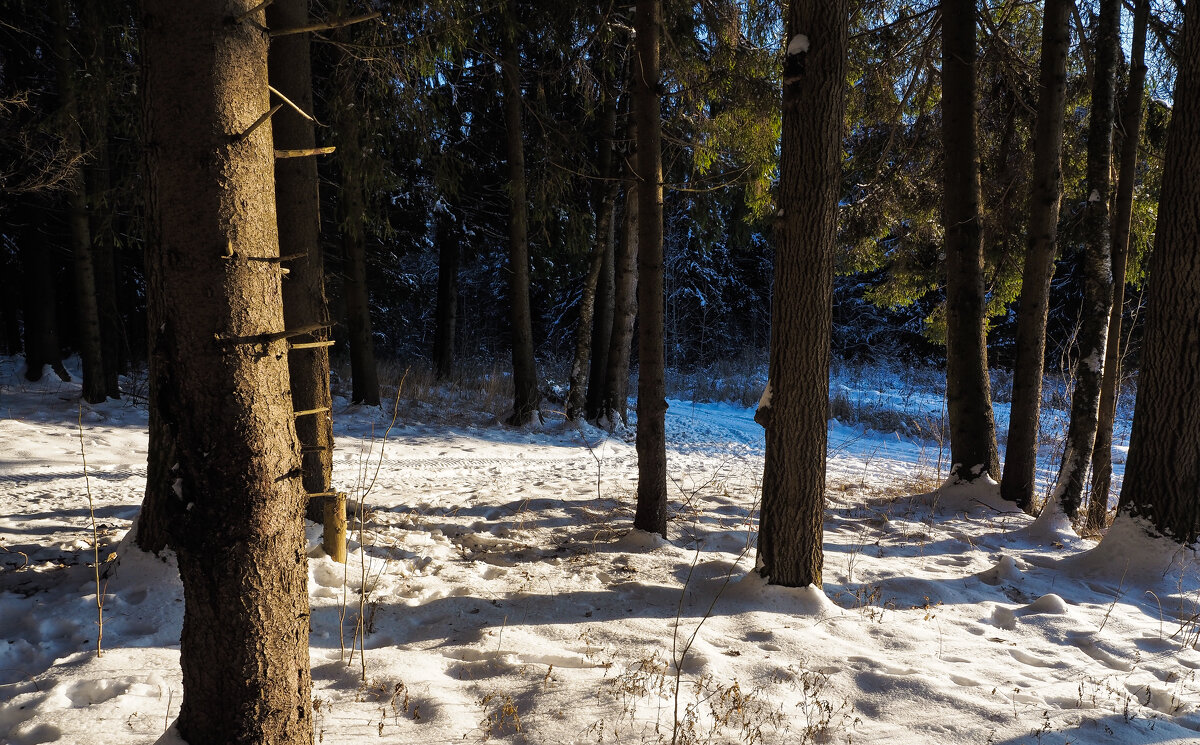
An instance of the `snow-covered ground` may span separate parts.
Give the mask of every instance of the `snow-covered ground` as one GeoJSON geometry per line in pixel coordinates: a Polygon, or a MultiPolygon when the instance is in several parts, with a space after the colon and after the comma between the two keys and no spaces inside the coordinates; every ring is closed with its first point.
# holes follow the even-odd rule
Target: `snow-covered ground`
{"type": "MultiPolygon", "coordinates": [[[[831,424],[824,592],[768,587],[751,571],[764,438],[749,409],[672,400],[667,418],[671,513],[668,542],[630,531],[637,474],[633,445],[626,438],[552,418],[539,431],[505,428],[480,415],[445,416],[450,403],[401,403],[396,424],[384,439],[392,414],[335,403],[337,484],[363,500],[366,518],[345,568],[320,554],[318,529],[311,529],[312,666],[319,742],[696,743],[1196,743],[1200,737],[1200,583],[1194,567],[1147,577],[1123,568],[1121,552],[1105,566],[1076,558],[1092,544],[1071,537],[1038,538],[1028,517],[931,490],[947,454],[933,441],[831,424]]],[[[0,744],[180,743],[171,727],[182,696],[177,652],[183,597],[173,564],[120,543],[136,515],[145,477],[146,411],[128,401],[78,407],[76,384],[24,383],[17,359],[0,362],[0,744]],[[98,655],[90,489],[103,562],[103,656],[98,655]]],[[[897,382],[841,379],[833,387],[856,399],[905,395],[897,382]]],[[[915,390],[906,400],[940,411],[940,397],[915,390]]],[[[1123,549],[1136,567],[1137,539],[1123,549]]]]}

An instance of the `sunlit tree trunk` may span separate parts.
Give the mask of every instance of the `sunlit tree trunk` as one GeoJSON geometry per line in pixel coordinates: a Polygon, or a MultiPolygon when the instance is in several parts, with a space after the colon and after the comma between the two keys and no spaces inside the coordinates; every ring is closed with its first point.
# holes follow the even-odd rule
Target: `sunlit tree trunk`
{"type": "Polygon", "coordinates": [[[1200,380],[1200,254],[1195,248],[1200,228],[1200,186],[1195,177],[1200,171],[1200,3],[1188,2],[1186,7],[1173,109],[1164,159],[1162,192],[1148,284],[1148,302],[1136,404],[1128,457],[1118,510],[1118,520],[1124,515],[1146,519],[1155,532],[1184,545],[1195,545],[1200,536],[1200,388],[1195,382],[1200,380]]]}
{"type": "Polygon", "coordinates": [[[1096,438],[1093,454],[1091,491],[1086,526],[1093,531],[1105,527],[1112,473],[1112,448],[1113,428],[1121,370],[1121,332],[1126,274],[1135,183],[1137,179],[1138,148],[1142,118],[1142,104],[1147,67],[1144,60],[1149,11],[1149,0],[1138,0],[1134,15],[1133,38],[1128,87],[1121,113],[1123,137],[1117,189],[1112,226],[1113,305],[1110,314],[1105,362],[1099,407],[1096,438]]]}
{"type": "Polygon", "coordinates": [[[147,290],[152,332],[153,408],[171,430],[177,453],[166,510],[184,592],[184,622],[179,646],[184,691],[176,730],[187,743],[202,744],[309,745],[313,742],[306,555],[303,516],[305,501],[289,388],[273,181],[274,159],[270,123],[251,129],[270,104],[267,86],[267,38],[262,10],[249,14],[253,23],[236,23],[232,18],[251,9],[256,0],[178,2],[148,0],[143,5],[144,108],[147,144],[147,290]]]}
{"type": "Polygon", "coordinates": [[[634,526],[641,530],[666,536],[667,508],[666,488],[664,343],[663,338],[664,308],[663,285],[663,217],[659,48],[662,20],[662,0],[637,0],[635,20],[637,57],[633,74],[634,116],[637,122],[638,242],[638,352],[639,356],[636,447],[638,458],[638,495],[634,526]]]}
{"type": "Polygon", "coordinates": [[[1061,466],[1048,508],[1060,511],[1074,522],[1082,501],[1083,488],[1095,443],[1109,320],[1113,299],[1111,260],[1112,241],[1110,219],[1112,141],[1115,109],[1116,65],[1119,50],[1120,0],[1101,0],[1099,22],[1095,37],[1096,59],[1088,138],[1086,205],[1084,209],[1083,226],[1086,241],[1083,277],[1084,295],[1080,326],[1077,336],[1078,355],[1072,399],[1070,422],[1061,466]]]}
{"type": "Polygon", "coordinates": [[[832,306],[833,262],[837,233],[837,206],[840,181],[849,14],[847,0],[792,0],[787,10],[780,176],[780,238],[775,260],[770,361],[770,416],[766,420],[766,444],[758,550],[759,571],[773,584],[792,586],[822,585],[823,523],[832,306]]]}
{"type": "Polygon", "coordinates": [[[976,66],[976,8],[973,0],[942,0],[943,81],[942,114],[944,155],[943,213],[946,257],[947,401],[954,478],[965,483],[987,476],[995,477],[999,471],[987,360],[983,257],[979,211],[980,187],[976,66]]]}
{"type": "Polygon", "coordinates": [[[1034,490],[1045,352],[1048,303],[1062,190],[1061,156],[1064,133],[1066,89],[1066,64],[1070,43],[1069,23],[1072,0],[1046,0],[1043,20],[1042,49],[1032,186],[1029,201],[1029,233],[1025,256],[1016,334],[1010,421],[1001,490],[1001,496],[1026,510],[1031,510],[1034,490]]]}

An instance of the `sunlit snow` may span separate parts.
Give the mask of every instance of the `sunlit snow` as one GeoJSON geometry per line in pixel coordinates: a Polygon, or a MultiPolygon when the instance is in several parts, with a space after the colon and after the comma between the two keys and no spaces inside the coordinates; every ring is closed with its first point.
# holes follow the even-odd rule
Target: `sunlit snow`
{"type": "MultiPolygon", "coordinates": [[[[311,658],[316,730],[320,743],[657,743],[842,742],[890,744],[1195,743],[1200,735],[1200,589],[1194,555],[1147,536],[1144,524],[1120,520],[1100,549],[1082,539],[1066,544],[1028,530],[1033,519],[994,500],[994,484],[946,485],[949,453],[928,430],[880,433],[844,418],[831,423],[823,588],[779,589],[752,573],[764,440],[751,408],[672,400],[667,415],[670,518],[668,540],[630,530],[637,482],[633,442],[586,425],[579,429],[551,417],[541,429],[506,429],[487,412],[461,411],[452,393],[433,391],[426,402],[401,401],[397,425],[383,442],[391,411],[336,404],[335,483],[363,501],[366,519],[355,525],[348,566],[334,563],[319,550],[319,527],[310,527],[311,658]],[[354,650],[361,597],[366,616],[365,657],[354,650]]],[[[138,511],[145,478],[147,412],[135,399],[77,408],[78,384],[24,382],[16,359],[0,359],[0,744],[181,743],[172,728],[182,698],[178,643],[183,602],[173,562],[142,554],[122,541],[138,511]],[[96,600],[87,486],[94,496],[105,576],[103,656],[96,656],[96,600]],[[79,458],[81,413],[88,481],[79,458]]],[[[831,389],[863,411],[869,402],[890,402],[888,411],[939,416],[941,395],[886,373],[869,380],[842,368],[831,389]]]]}

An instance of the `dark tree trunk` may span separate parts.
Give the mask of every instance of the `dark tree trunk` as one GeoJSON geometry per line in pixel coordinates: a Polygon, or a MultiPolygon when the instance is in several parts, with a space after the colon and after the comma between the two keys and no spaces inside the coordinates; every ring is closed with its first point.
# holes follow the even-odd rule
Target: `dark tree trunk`
{"type": "Polygon", "coordinates": [[[598,366],[596,362],[600,349],[595,342],[603,335],[603,356],[607,356],[608,337],[611,333],[611,301],[601,299],[606,293],[601,289],[607,263],[610,284],[614,209],[618,186],[613,176],[612,142],[615,136],[615,101],[607,88],[604,93],[602,124],[597,156],[597,173],[599,180],[594,191],[595,234],[593,247],[579,308],[576,350],[571,370],[566,415],[569,422],[587,414],[589,401],[585,393],[590,372],[595,376],[598,366]],[[607,333],[601,328],[602,316],[607,311],[608,317],[607,333]],[[600,307],[608,302],[608,309],[600,307]]]}
{"type": "Polygon", "coordinates": [[[112,164],[108,131],[109,60],[116,54],[110,43],[106,17],[100,3],[80,3],[77,9],[81,16],[81,40],[78,46],[85,56],[84,63],[90,84],[83,92],[85,101],[82,120],[86,142],[90,143],[91,160],[85,171],[87,187],[97,310],[99,318],[104,385],[108,397],[117,399],[121,397],[119,375],[127,370],[127,361],[122,353],[122,320],[118,305],[115,236],[113,221],[114,207],[111,172],[112,164]]]}
{"type": "Polygon", "coordinates": [[[604,255],[597,287],[591,345],[592,350],[585,413],[587,420],[596,422],[604,413],[604,402],[606,394],[606,379],[614,319],[615,272],[614,268],[615,250],[616,214],[614,198],[609,221],[609,228],[604,247],[604,255]]]}
{"type": "Polygon", "coordinates": [[[513,410],[506,423],[519,427],[531,421],[536,414],[540,418],[540,399],[534,355],[532,332],[532,316],[529,291],[530,275],[528,237],[528,215],[522,117],[523,106],[520,77],[520,53],[516,38],[515,19],[510,6],[504,21],[506,26],[502,51],[503,105],[506,128],[506,152],[508,164],[510,207],[509,224],[509,268],[514,396],[513,410]]]}
{"type": "Polygon", "coordinates": [[[454,230],[454,217],[446,212],[439,212],[436,219],[436,241],[438,249],[438,283],[435,316],[435,335],[433,349],[433,360],[437,377],[442,380],[449,379],[453,375],[458,301],[458,276],[460,250],[458,245],[459,231],[454,230]]]}
{"type": "Polygon", "coordinates": [[[1200,390],[1200,300],[1200,252],[1195,251],[1195,237],[1200,231],[1200,186],[1195,179],[1200,170],[1200,3],[1186,3],[1173,111],[1164,159],[1162,195],[1149,276],[1148,303],[1137,396],[1130,447],[1118,512],[1145,519],[1161,535],[1185,545],[1195,545],[1200,536],[1200,390]]]}
{"type": "MultiPolygon", "coordinates": [[[[334,501],[331,490],[333,435],[331,408],[329,346],[331,320],[325,293],[323,258],[320,242],[320,223],[317,168],[314,156],[278,159],[275,165],[275,194],[280,250],[289,273],[284,277],[282,291],[285,324],[288,329],[313,329],[305,335],[293,337],[288,359],[292,405],[295,411],[317,411],[296,419],[296,430],[302,449],[303,487],[308,494],[323,495],[310,499],[306,515],[316,522],[324,522],[324,506],[334,501]]],[[[269,52],[269,74],[273,87],[306,112],[313,110],[312,76],[308,34],[294,34],[273,39],[269,52]]],[[[276,150],[304,150],[316,147],[313,122],[285,105],[271,120],[276,150]]],[[[275,0],[267,10],[267,21],[270,28],[298,27],[308,22],[308,0],[275,0]]]]}
{"type": "Polygon", "coordinates": [[[21,257],[26,284],[23,289],[24,321],[24,338],[26,363],[25,378],[30,381],[41,381],[46,364],[50,366],[62,381],[70,381],[70,376],[63,365],[57,325],[55,277],[50,245],[28,240],[21,245],[21,257]]]}
{"type": "Polygon", "coordinates": [[[792,0],[787,10],[780,176],[781,240],[776,254],[771,327],[769,422],[766,427],[766,445],[758,551],[760,571],[772,584],[799,587],[822,584],[823,522],[832,305],[833,261],[837,232],[837,196],[840,182],[849,12],[847,0],[792,0]]]}
{"type": "Polygon", "coordinates": [[[11,355],[19,354],[22,347],[20,315],[21,277],[20,267],[15,255],[9,255],[6,251],[0,258],[0,269],[3,273],[2,286],[0,286],[0,311],[3,315],[3,329],[4,353],[11,355]]]}
{"type": "Polygon", "coordinates": [[[1111,262],[1112,243],[1110,217],[1112,144],[1115,106],[1117,56],[1119,52],[1120,0],[1101,0],[1099,22],[1095,37],[1096,59],[1087,148],[1087,194],[1082,226],[1086,237],[1083,279],[1084,296],[1080,327],[1077,337],[1078,354],[1069,425],[1060,472],[1048,508],[1060,510],[1071,522],[1077,518],[1088,468],[1095,442],[1109,319],[1113,298],[1111,262]]]}
{"type": "Polygon", "coordinates": [[[994,423],[987,366],[982,239],[979,214],[980,186],[976,66],[976,10],[974,0],[942,0],[943,80],[942,118],[944,153],[944,180],[943,213],[946,257],[947,403],[954,479],[967,483],[987,475],[994,478],[999,472],[994,423]]]}
{"type": "Polygon", "coordinates": [[[357,62],[344,51],[339,54],[335,113],[337,133],[337,155],[341,173],[341,187],[339,197],[339,215],[345,270],[343,283],[352,377],[352,403],[376,406],[380,404],[378,373],[375,356],[367,278],[365,238],[366,209],[363,176],[366,165],[363,155],[359,122],[361,107],[355,106],[356,83],[350,69],[357,62]]]}
{"type": "Polygon", "coordinates": [[[1010,423],[1001,489],[1001,496],[1027,511],[1032,508],[1038,441],[1049,295],[1062,190],[1061,156],[1064,133],[1066,89],[1066,62],[1070,44],[1069,20],[1072,0],[1046,0],[1043,22],[1040,91],[1036,129],[1032,187],[1029,200],[1029,235],[1026,249],[1017,324],[1010,423]]]}
{"type": "Polygon", "coordinates": [[[662,23],[662,0],[637,0],[635,20],[637,57],[633,75],[634,117],[637,123],[638,243],[638,313],[639,319],[638,348],[639,360],[636,446],[638,465],[637,507],[634,522],[635,528],[665,536],[667,519],[665,432],[664,323],[663,204],[659,62],[659,41],[662,23]]]}
{"type": "MultiPolygon", "coordinates": [[[[614,425],[618,420],[627,425],[628,388],[630,376],[630,362],[635,323],[638,311],[638,188],[635,174],[631,171],[625,194],[623,231],[614,251],[614,278],[613,322],[609,345],[608,363],[605,374],[605,387],[601,418],[614,425]]],[[[636,144],[636,126],[631,125],[629,140],[636,144]]],[[[636,145],[627,157],[630,163],[636,162],[636,145]]]]}
{"type": "Polygon", "coordinates": [[[1112,224],[1112,253],[1113,303],[1110,316],[1092,467],[1091,491],[1087,517],[1087,527],[1092,530],[1102,529],[1106,523],[1112,472],[1112,438],[1120,374],[1122,317],[1134,190],[1137,177],[1138,147],[1142,117],[1142,104],[1147,67],[1144,60],[1149,11],[1149,0],[1139,0],[1134,13],[1132,51],[1128,87],[1121,113],[1123,138],[1115,207],[1112,224]]]}
{"type": "MultiPolygon", "coordinates": [[[[69,174],[67,192],[67,222],[73,261],[73,271],[78,319],[77,337],[82,364],[82,398],[89,403],[99,403],[106,399],[100,325],[87,202],[87,191],[82,166],[76,165],[69,174]]],[[[68,152],[77,164],[83,152],[78,100],[75,87],[75,67],[72,56],[65,0],[52,0],[51,9],[54,19],[53,37],[56,79],[59,97],[60,130],[68,152]]]]}
{"type": "Polygon", "coordinates": [[[144,2],[144,107],[148,148],[147,270],[152,339],[153,407],[172,432],[178,458],[166,510],[186,600],[180,651],[184,690],[177,730],[188,743],[311,744],[313,740],[306,557],[300,456],[288,390],[287,341],[274,336],[284,331],[273,181],[274,159],[270,124],[248,131],[270,105],[267,87],[267,41],[262,10],[249,15],[253,23],[233,23],[232,17],[249,10],[256,1],[176,3],[165,0],[144,2]]]}

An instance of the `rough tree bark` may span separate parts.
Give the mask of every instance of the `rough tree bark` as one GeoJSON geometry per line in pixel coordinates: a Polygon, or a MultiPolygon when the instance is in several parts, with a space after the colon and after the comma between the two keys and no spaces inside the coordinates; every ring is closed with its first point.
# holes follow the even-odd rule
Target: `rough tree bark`
{"type": "Polygon", "coordinates": [[[1087,195],[1082,227],[1086,238],[1083,278],[1084,297],[1077,340],[1078,356],[1067,437],[1057,481],[1046,508],[1052,515],[1059,511],[1073,522],[1077,518],[1088,468],[1095,442],[1109,319],[1113,300],[1111,261],[1112,244],[1110,217],[1112,143],[1115,113],[1116,71],[1119,43],[1121,0],[1101,0],[1099,20],[1094,43],[1096,57],[1087,149],[1087,195]]]}
{"type": "Polygon", "coordinates": [[[1113,428],[1121,369],[1121,332],[1128,253],[1142,116],[1142,105],[1146,75],[1145,50],[1149,11],[1149,0],[1138,0],[1135,10],[1128,89],[1121,110],[1122,148],[1112,226],[1112,253],[1113,303],[1110,315],[1103,377],[1100,396],[1096,438],[1093,453],[1091,490],[1087,514],[1087,528],[1094,531],[1103,528],[1106,522],[1112,473],[1112,446],[1113,428]]]}
{"type": "Polygon", "coordinates": [[[849,14],[847,0],[792,0],[787,10],[780,176],[780,238],[775,261],[769,370],[770,399],[763,408],[771,410],[766,426],[766,445],[758,551],[760,573],[772,583],[795,587],[822,584],[824,499],[834,251],[837,232],[837,200],[840,181],[849,14]]]}
{"type": "Polygon", "coordinates": [[[1195,237],[1200,231],[1200,186],[1195,179],[1200,170],[1200,3],[1186,3],[1182,50],[1165,155],[1162,192],[1149,277],[1148,302],[1137,397],[1128,457],[1117,515],[1146,519],[1154,531],[1178,543],[1194,546],[1200,538],[1200,390],[1200,262],[1200,252],[1195,251],[1195,237]]]}
{"type": "Polygon", "coordinates": [[[509,278],[511,313],[514,396],[513,410],[507,421],[511,425],[519,426],[527,424],[536,415],[540,418],[540,397],[534,356],[529,288],[530,280],[528,237],[528,212],[524,158],[522,111],[523,106],[520,81],[520,51],[517,44],[514,12],[510,4],[504,19],[505,26],[502,55],[503,105],[506,128],[506,151],[509,175],[510,215],[509,278]]]}
{"type": "MultiPolygon", "coordinates": [[[[100,318],[96,296],[96,286],[87,200],[87,190],[82,165],[75,165],[68,178],[67,201],[67,222],[73,261],[73,271],[78,319],[77,339],[82,365],[82,398],[89,403],[99,403],[107,398],[102,353],[100,318]]],[[[53,39],[56,80],[59,98],[60,129],[67,149],[78,164],[83,154],[80,109],[76,92],[75,71],[68,25],[68,14],[65,0],[53,0],[51,7],[54,23],[53,39]]]]}
{"type": "MultiPolygon", "coordinates": [[[[289,271],[283,282],[284,319],[288,329],[312,328],[309,333],[291,339],[302,346],[290,350],[288,361],[292,404],[295,411],[324,410],[296,419],[296,430],[302,449],[303,487],[308,494],[326,495],[310,499],[307,511],[309,518],[323,523],[325,505],[334,503],[331,491],[333,435],[331,408],[329,346],[317,346],[329,342],[331,321],[325,291],[323,256],[320,244],[320,223],[317,166],[314,157],[277,159],[275,166],[275,194],[280,250],[289,271]]],[[[310,116],[313,109],[312,76],[308,34],[292,34],[272,40],[268,57],[271,85],[310,116]]],[[[304,150],[316,147],[313,121],[285,105],[271,120],[276,150],[304,150]]],[[[270,28],[302,27],[309,19],[307,0],[275,0],[267,10],[267,21],[270,28]]]]}
{"type": "Polygon", "coordinates": [[[942,0],[943,86],[942,113],[944,156],[943,218],[946,256],[947,404],[951,443],[952,477],[961,483],[999,474],[994,420],[987,367],[985,303],[983,276],[983,252],[979,211],[980,189],[976,64],[977,47],[975,3],[971,0],[942,0]]]}
{"type": "Polygon", "coordinates": [[[1029,234],[1026,248],[1016,334],[1013,388],[1007,446],[1000,495],[1028,512],[1032,508],[1044,366],[1049,291],[1052,273],[1062,188],[1061,156],[1064,133],[1066,89],[1066,63],[1070,45],[1069,26],[1072,0],[1046,0],[1043,20],[1042,49],[1032,185],[1029,200],[1029,234]]]}
{"type": "Polygon", "coordinates": [[[665,433],[665,355],[663,335],[664,315],[663,204],[659,62],[659,41],[662,23],[662,0],[637,0],[635,20],[637,56],[633,74],[634,116],[637,122],[638,244],[638,310],[639,322],[638,345],[639,361],[636,446],[638,465],[637,506],[634,521],[634,528],[666,536],[667,515],[665,433]]]}
{"type": "Polygon", "coordinates": [[[144,104],[147,150],[147,266],[154,396],[151,405],[172,432],[177,458],[166,508],[186,600],[180,652],[184,693],[176,729],[188,743],[311,744],[313,740],[306,557],[303,517],[305,499],[289,389],[273,184],[274,158],[270,123],[253,127],[269,106],[265,20],[262,10],[249,14],[253,23],[235,23],[234,17],[253,8],[256,0],[212,0],[182,4],[165,0],[146,0],[143,6],[144,104]]]}

